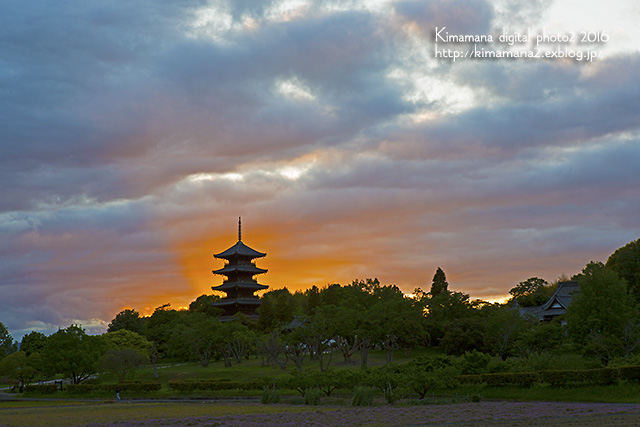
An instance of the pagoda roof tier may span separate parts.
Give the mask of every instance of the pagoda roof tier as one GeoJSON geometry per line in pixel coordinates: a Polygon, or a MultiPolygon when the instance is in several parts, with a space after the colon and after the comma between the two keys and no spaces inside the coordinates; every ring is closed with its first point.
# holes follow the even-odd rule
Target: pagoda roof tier
{"type": "Polygon", "coordinates": [[[217,258],[227,259],[240,256],[254,258],[258,258],[266,256],[266,254],[255,250],[249,247],[239,240],[236,244],[224,251],[218,254],[214,254],[214,257],[217,258]]]}
{"type": "Polygon", "coordinates": [[[257,298],[237,298],[231,299],[227,298],[211,303],[212,306],[225,306],[237,304],[240,305],[261,305],[261,299],[257,298]]]}
{"type": "Polygon", "coordinates": [[[230,273],[237,272],[257,274],[262,274],[267,272],[269,270],[265,269],[259,268],[252,264],[248,265],[227,265],[220,269],[211,271],[215,274],[227,275],[230,273]]]}
{"type": "Polygon", "coordinates": [[[225,282],[218,286],[212,287],[212,290],[223,290],[237,288],[249,289],[258,290],[267,289],[269,286],[259,284],[256,282],[225,282]]]}

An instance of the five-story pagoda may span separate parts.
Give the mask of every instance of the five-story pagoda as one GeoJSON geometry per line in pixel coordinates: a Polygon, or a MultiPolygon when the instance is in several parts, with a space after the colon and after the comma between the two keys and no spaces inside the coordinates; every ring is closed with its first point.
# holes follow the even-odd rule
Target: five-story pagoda
{"type": "Polygon", "coordinates": [[[241,218],[239,218],[238,227],[238,243],[226,250],[213,256],[228,261],[223,268],[213,271],[213,273],[227,276],[221,285],[212,287],[212,290],[225,292],[227,296],[212,304],[223,309],[220,321],[230,320],[236,313],[240,312],[253,319],[259,318],[256,309],[261,305],[261,300],[253,293],[259,290],[267,289],[269,287],[257,283],[253,276],[267,272],[267,270],[256,267],[252,260],[266,256],[266,254],[255,250],[244,244],[241,239],[241,218]]]}

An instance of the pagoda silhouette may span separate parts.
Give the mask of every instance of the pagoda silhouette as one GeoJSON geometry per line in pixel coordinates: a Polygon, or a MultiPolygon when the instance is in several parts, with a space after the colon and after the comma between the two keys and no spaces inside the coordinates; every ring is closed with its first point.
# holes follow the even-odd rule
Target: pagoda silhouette
{"type": "Polygon", "coordinates": [[[215,258],[228,261],[223,268],[211,272],[222,275],[226,277],[221,285],[212,287],[212,290],[224,292],[227,296],[211,304],[224,310],[219,320],[224,321],[231,320],[236,313],[241,313],[254,320],[258,318],[256,311],[262,301],[253,293],[259,290],[267,289],[268,286],[259,284],[252,276],[265,273],[269,270],[256,267],[252,259],[265,257],[266,253],[259,252],[244,244],[241,239],[241,218],[238,220],[238,240],[233,246],[222,252],[214,255],[215,258]]]}

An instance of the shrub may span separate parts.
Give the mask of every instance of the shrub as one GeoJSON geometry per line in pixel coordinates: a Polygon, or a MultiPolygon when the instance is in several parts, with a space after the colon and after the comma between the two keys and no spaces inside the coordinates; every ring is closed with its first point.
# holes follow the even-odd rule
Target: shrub
{"type": "Polygon", "coordinates": [[[640,382],[640,366],[624,366],[619,368],[618,367],[619,378],[624,380],[636,382],[640,382]]]}
{"type": "Polygon", "coordinates": [[[57,385],[55,384],[35,384],[33,385],[28,385],[25,387],[25,391],[29,393],[49,394],[54,393],[55,393],[57,389],[57,385]]]}
{"type": "Polygon", "coordinates": [[[304,399],[304,403],[307,405],[318,405],[321,398],[323,394],[323,391],[318,388],[310,388],[305,390],[304,399]]]}
{"type": "Polygon", "coordinates": [[[520,372],[516,373],[500,373],[484,374],[480,376],[489,386],[501,386],[514,385],[522,387],[528,387],[537,382],[539,382],[539,377],[537,373],[527,372],[520,372]]]}
{"type": "Polygon", "coordinates": [[[266,387],[263,389],[263,393],[260,401],[264,404],[268,404],[277,403],[280,401],[280,395],[278,391],[275,387],[271,388],[266,387]]]}
{"type": "Polygon", "coordinates": [[[598,369],[588,370],[583,372],[585,382],[596,385],[615,385],[618,381],[618,369],[612,368],[602,368],[598,369]]]}
{"type": "Polygon", "coordinates": [[[371,387],[356,387],[354,390],[354,395],[352,401],[352,406],[370,406],[373,404],[373,400],[375,388],[371,387]]]}
{"type": "Polygon", "coordinates": [[[232,390],[260,390],[264,388],[267,381],[243,382],[234,382],[226,380],[226,381],[218,380],[220,381],[170,381],[168,385],[170,389],[183,392],[190,392],[198,390],[205,391],[232,390]]]}
{"type": "Polygon", "coordinates": [[[120,388],[121,391],[138,392],[158,391],[162,387],[160,383],[130,383],[108,384],[90,384],[83,383],[79,384],[70,384],[65,388],[71,393],[75,393],[79,394],[95,392],[115,392],[115,388],[120,388]]]}
{"type": "Polygon", "coordinates": [[[464,374],[480,374],[486,372],[490,363],[492,359],[490,355],[485,353],[479,352],[475,349],[470,352],[466,351],[462,357],[460,362],[461,368],[461,372],[464,374]]]}

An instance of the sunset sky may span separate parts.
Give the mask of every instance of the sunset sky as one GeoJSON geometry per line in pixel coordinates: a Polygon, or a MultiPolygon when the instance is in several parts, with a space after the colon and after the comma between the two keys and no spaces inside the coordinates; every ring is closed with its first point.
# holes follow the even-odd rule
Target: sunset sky
{"type": "MultiPolygon", "coordinates": [[[[258,277],[261,284],[294,290],[374,276],[409,293],[416,287],[428,289],[437,266],[445,271],[451,288],[481,299],[500,299],[519,282],[536,275],[550,281],[577,273],[591,260],[604,261],[613,250],[640,237],[640,5],[635,1],[504,0],[402,1],[223,1],[3,1],[0,27],[0,319],[17,339],[34,329],[48,333],[77,322],[93,333],[101,333],[118,312],[129,306],[146,315],[165,302],[181,308],[223,281],[210,273],[224,264],[211,256],[236,243],[238,216],[242,217],[244,243],[268,255],[257,263],[270,272],[258,277]],[[475,35],[526,32],[606,38],[606,42],[562,45],[568,51],[597,52],[593,62],[556,58],[449,59],[435,56],[435,27],[445,27],[450,34],[475,35]]],[[[519,45],[491,44],[493,50],[534,50],[535,40],[519,45]]],[[[467,51],[467,43],[438,46],[467,51]]]]}

